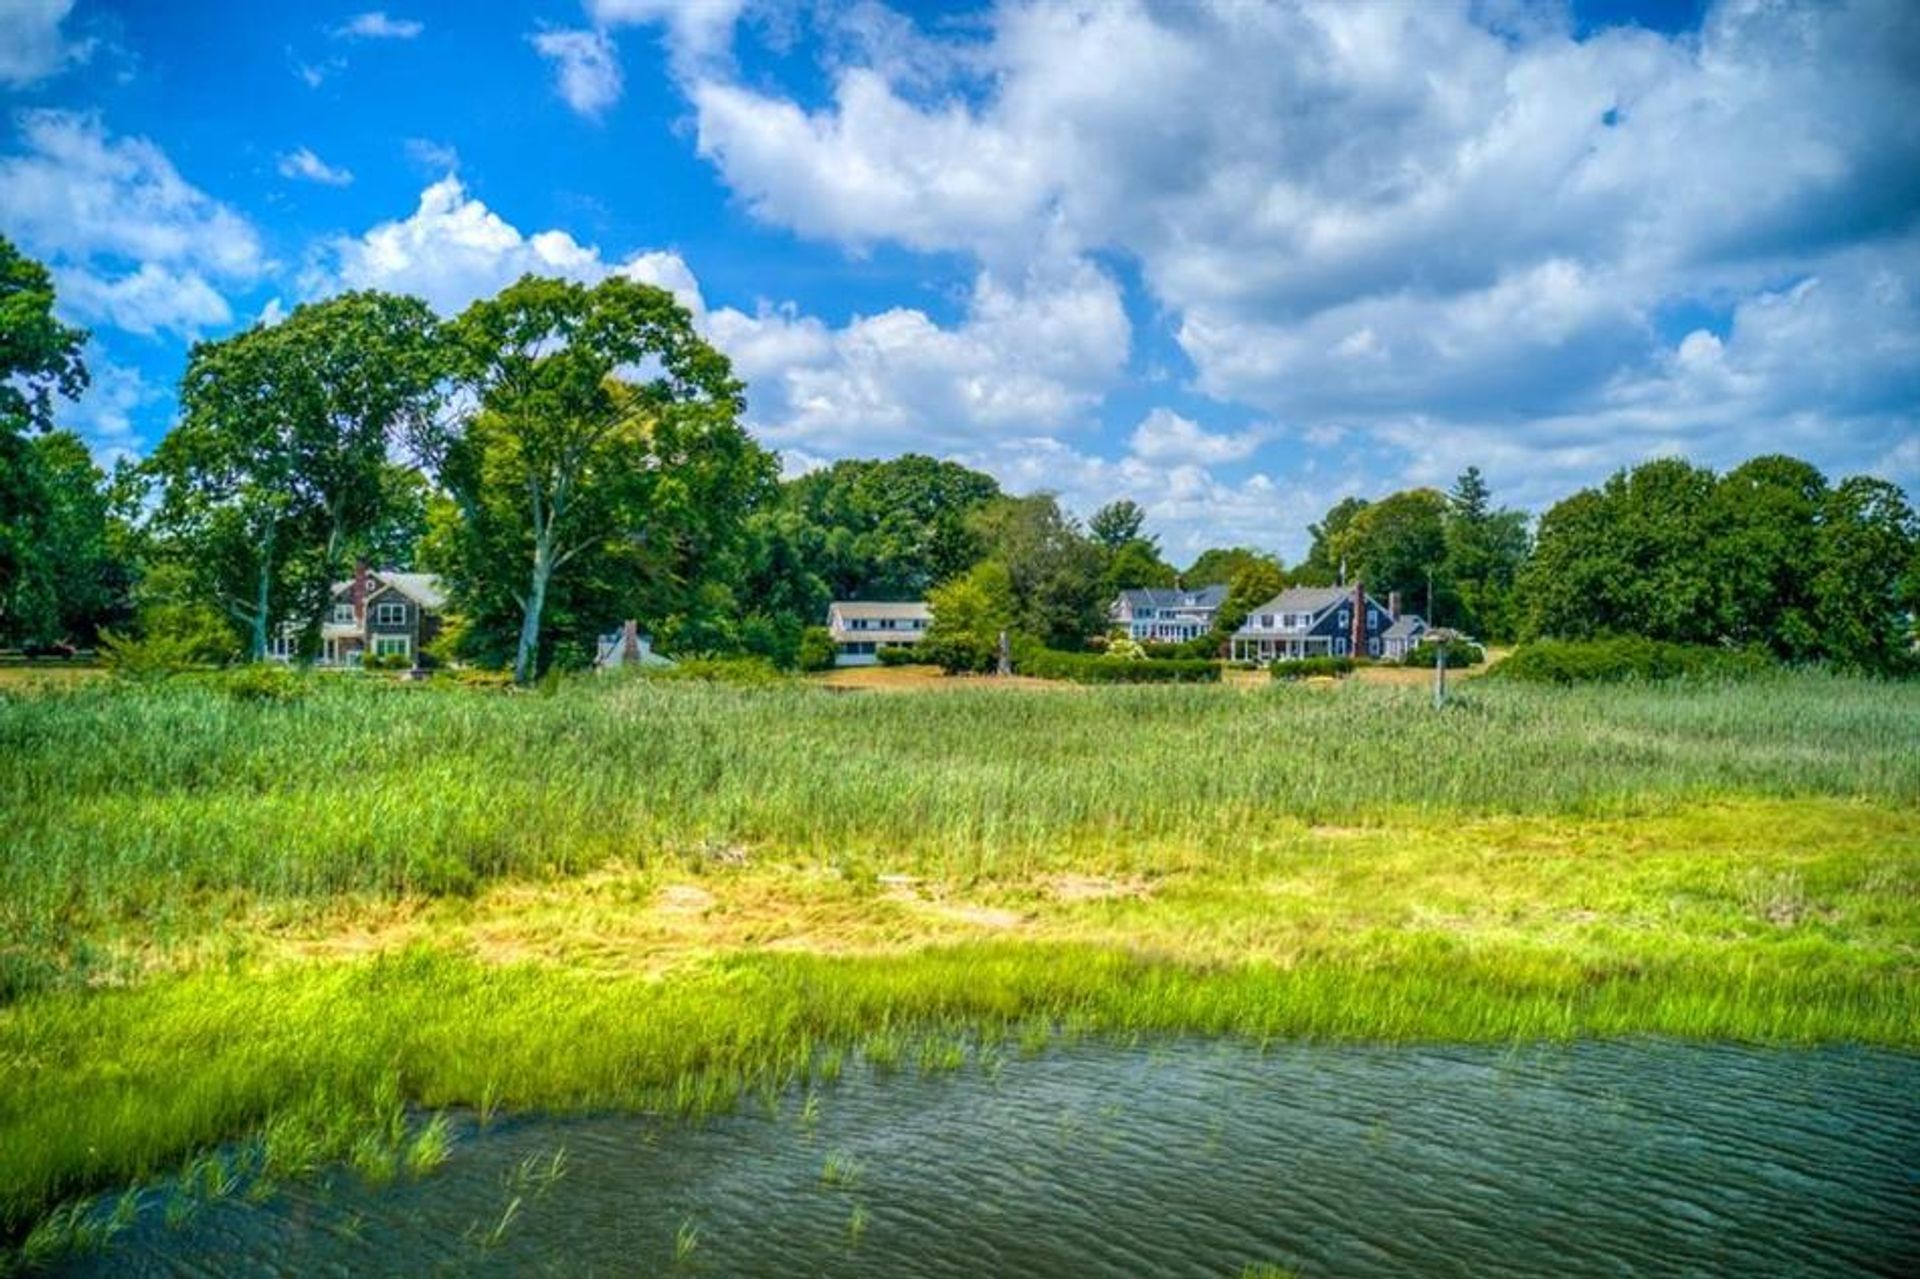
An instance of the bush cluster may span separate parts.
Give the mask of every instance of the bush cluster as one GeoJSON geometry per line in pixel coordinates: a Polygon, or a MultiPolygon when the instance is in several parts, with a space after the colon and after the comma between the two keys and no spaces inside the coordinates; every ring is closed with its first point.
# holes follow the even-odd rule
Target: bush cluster
{"type": "Polygon", "coordinates": [[[837,650],[830,629],[824,626],[810,626],[801,633],[796,653],[796,663],[801,671],[816,672],[829,670],[836,664],[837,650]]]}
{"type": "Polygon", "coordinates": [[[1148,642],[1143,645],[1148,657],[1161,659],[1211,660],[1217,658],[1222,650],[1223,640],[1220,635],[1209,632],[1187,641],[1179,642],[1148,642]]]}
{"type": "Polygon", "coordinates": [[[917,645],[882,645],[876,651],[877,661],[884,666],[900,666],[925,664],[928,660],[917,645]]]}
{"type": "Polygon", "coordinates": [[[1342,677],[1352,672],[1357,664],[1352,657],[1319,656],[1297,659],[1275,661],[1268,667],[1271,678],[1278,680],[1291,680],[1312,677],[1342,677]]]}
{"type": "Polygon", "coordinates": [[[1662,642],[1633,636],[1587,641],[1542,640],[1529,643],[1501,662],[1493,672],[1504,678],[1536,683],[1567,684],[1620,682],[1629,680],[1652,681],[1683,677],[1737,680],[1763,674],[1775,667],[1768,657],[1758,650],[1740,650],[1662,642]]]}
{"type": "Polygon", "coordinates": [[[204,677],[221,688],[237,701],[267,703],[297,701],[312,692],[312,677],[279,664],[259,661],[204,677]]]}
{"type": "Polygon", "coordinates": [[[1019,673],[1045,679],[1055,679],[1083,683],[1179,683],[1218,682],[1222,666],[1216,661],[1193,659],[1131,659],[1039,649],[1022,655],[1017,667],[1019,673]]]}
{"type": "Polygon", "coordinates": [[[1402,657],[1402,666],[1433,668],[1439,654],[1444,648],[1447,667],[1454,668],[1477,666],[1484,661],[1485,655],[1482,647],[1463,639],[1453,639],[1442,644],[1424,640],[1402,657]]]}

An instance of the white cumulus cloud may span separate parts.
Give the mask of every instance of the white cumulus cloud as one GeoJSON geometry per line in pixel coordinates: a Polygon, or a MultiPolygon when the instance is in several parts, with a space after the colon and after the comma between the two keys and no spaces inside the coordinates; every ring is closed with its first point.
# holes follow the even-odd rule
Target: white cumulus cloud
{"type": "Polygon", "coordinates": [[[529,39],[541,56],[554,63],[557,92],[577,114],[596,119],[619,100],[623,86],[622,72],[610,39],[602,30],[551,30],[534,33],[529,39]]]}
{"type": "Polygon", "coordinates": [[[284,155],[278,161],[278,172],[285,177],[333,186],[346,186],[352,183],[353,175],[349,170],[328,165],[309,148],[302,147],[284,155]]]}
{"type": "Polygon", "coordinates": [[[412,40],[424,32],[424,24],[418,20],[391,17],[383,11],[377,10],[359,13],[334,30],[337,38],[360,39],[389,39],[412,40]]]}
{"type": "Polygon", "coordinates": [[[61,29],[73,7],[73,0],[8,0],[0,6],[0,85],[17,88],[29,86],[47,79],[74,64],[86,61],[95,45],[91,40],[71,41],[61,29]]]}
{"type": "Polygon", "coordinates": [[[42,109],[18,116],[23,150],[0,158],[0,206],[7,210],[8,230],[29,252],[48,261],[60,278],[62,300],[86,320],[116,324],[142,333],[169,330],[188,336],[231,319],[221,286],[250,286],[267,267],[258,234],[245,217],[184,180],[161,149],[146,139],[110,136],[97,116],[42,109]]]}

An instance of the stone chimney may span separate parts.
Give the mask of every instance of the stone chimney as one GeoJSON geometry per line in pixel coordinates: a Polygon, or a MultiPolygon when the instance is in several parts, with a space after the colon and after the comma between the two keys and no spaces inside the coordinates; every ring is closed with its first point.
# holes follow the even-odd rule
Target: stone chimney
{"type": "Polygon", "coordinates": [[[369,567],[365,559],[357,560],[351,591],[351,601],[356,626],[364,627],[366,619],[366,603],[368,591],[369,567]]]}
{"type": "Polygon", "coordinates": [[[1354,586],[1351,625],[1351,644],[1350,651],[1353,656],[1360,657],[1366,655],[1366,636],[1367,632],[1366,611],[1366,599],[1363,583],[1357,580],[1354,586]]]}
{"type": "Polygon", "coordinates": [[[1389,591],[1388,602],[1388,613],[1390,621],[1398,621],[1401,611],[1401,595],[1397,590],[1389,591]]]}

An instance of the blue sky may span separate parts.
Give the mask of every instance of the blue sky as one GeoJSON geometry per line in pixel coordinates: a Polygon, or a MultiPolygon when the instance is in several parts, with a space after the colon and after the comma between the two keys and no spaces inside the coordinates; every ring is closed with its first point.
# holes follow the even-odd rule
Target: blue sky
{"type": "Polygon", "coordinates": [[[1247,542],[1299,554],[1306,524],[1340,496],[1436,482],[1478,463],[1502,498],[1534,509],[1637,459],[1675,452],[1723,467],[1760,451],[1793,451],[1837,475],[1872,471],[1920,492],[1920,11],[1906,1],[1276,4],[1051,3],[898,5],[830,0],[563,0],[532,4],[173,4],[0,0],[0,229],[54,268],[68,317],[93,329],[94,390],[65,416],[105,457],[146,451],[167,429],[187,347],[348,287],[415,291],[449,314],[529,269],[589,279],[617,271],[676,290],[749,381],[751,427],[795,471],[835,458],[922,450],[990,469],[1014,489],[1053,488],[1081,513],[1116,495],[1139,499],[1176,559],[1209,544],[1247,542]]]}

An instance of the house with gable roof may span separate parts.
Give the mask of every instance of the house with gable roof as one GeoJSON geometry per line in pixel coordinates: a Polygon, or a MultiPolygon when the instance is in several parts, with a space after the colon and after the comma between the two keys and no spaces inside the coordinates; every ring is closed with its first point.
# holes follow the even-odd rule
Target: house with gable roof
{"type": "Polygon", "coordinates": [[[874,665],[879,661],[878,652],[883,647],[912,646],[924,639],[932,620],[931,606],[923,601],[831,601],[826,622],[836,651],[835,664],[840,666],[874,665]]]}
{"type": "Polygon", "coordinates": [[[1121,591],[1108,609],[1109,622],[1137,642],[1179,643],[1198,638],[1212,629],[1214,620],[1228,593],[1228,587],[1222,583],[1195,588],[1140,588],[1121,591]]]}
{"type": "MultiPolygon", "coordinates": [[[[314,664],[324,667],[357,667],[368,657],[401,657],[418,666],[422,648],[438,635],[446,609],[447,598],[442,579],[432,574],[369,569],[363,566],[349,579],[334,585],[321,629],[321,647],[314,664]]],[[[269,641],[268,658],[288,663],[297,657],[301,625],[291,622],[269,641]]]]}
{"type": "Polygon", "coordinates": [[[1292,587],[1252,610],[1230,640],[1230,655],[1234,660],[1260,663],[1316,657],[1400,658],[1415,646],[1428,629],[1424,619],[1400,613],[1398,592],[1392,592],[1385,603],[1368,594],[1360,584],[1349,587],[1292,587]]]}

